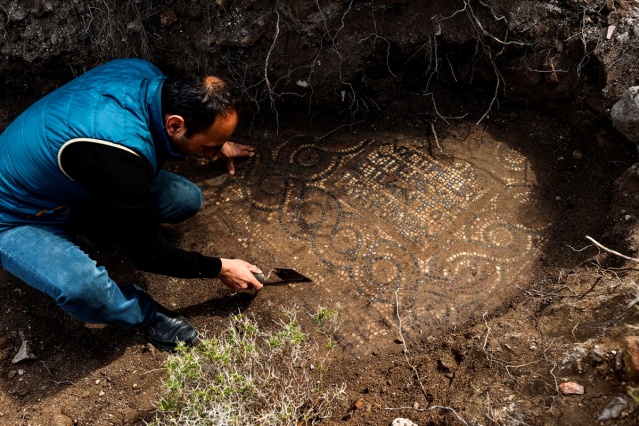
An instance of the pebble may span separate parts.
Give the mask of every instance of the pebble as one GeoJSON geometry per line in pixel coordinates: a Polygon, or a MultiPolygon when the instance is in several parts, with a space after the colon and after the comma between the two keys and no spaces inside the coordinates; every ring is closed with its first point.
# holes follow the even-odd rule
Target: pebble
{"type": "Polygon", "coordinates": [[[612,399],[612,400],[604,410],[598,418],[598,421],[602,421],[612,419],[616,419],[620,416],[622,411],[628,407],[628,403],[622,396],[618,396],[612,399]]]}
{"type": "Polygon", "coordinates": [[[624,353],[622,352],[617,352],[615,355],[615,361],[614,368],[616,372],[621,372],[624,368],[624,353]]]}
{"type": "Polygon", "coordinates": [[[12,363],[15,364],[27,360],[32,360],[37,358],[32,351],[32,343],[28,340],[23,340],[21,347],[15,357],[13,358],[12,363]]]}
{"type": "Polygon", "coordinates": [[[57,413],[59,414],[56,414],[51,417],[49,425],[52,426],[73,426],[74,424],[73,420],[63,414],[57,413]]]}
{"type": "Polygon", "coordinates": [[[590,350],[588,355],[592,362],[599,363],[604,361],[605,357],[605,352],[603,348],[599,345],[594,345],[590,350]]]}
{"type": "Polygon", "coordinates": [[[576,345],[564,360],[563,362],[572,368],[574,368],[580,375],[583,371],[583,360],[586,355],[586,351],[582,346],[576,345]]]}
{"type": "Polygon", "coordinates": [[[626,370],[628,376],[631,380],[635,380],[639,379],[639,336],[626,336],[624,343],[624,354],[626,370]]]}
{"type": "Polygon", "coordinates": [[[457,366],[457,364],[455,360],[450,355],[446,354],[446,355],[441,357],[439,360],[441,366],[446,372],[450,372],[456,370],[457,366]]]}
{"type": "Polygon", "coordinates": [[[584,394],[584,387],[581,385],[575,382],[566,382],[560,384],[559,387],[560,392],[565,395],[580,395],[584,394]]]}
{"type": "Polygon", "coordinates": [[[636,98],[639,91],[639,86],[634,86],[627,89],[618,101],[612,107],[610,111],[610,117],[614,127],[630,141],[635,143],[639,142],[639,99],[636,98]]]}
{"type": "Polygon", "coordinates": [[[410,420],[405,418],[396,418],[392,421],[391,426],[417,426],[417,424],[416,424],[410,420]]]}

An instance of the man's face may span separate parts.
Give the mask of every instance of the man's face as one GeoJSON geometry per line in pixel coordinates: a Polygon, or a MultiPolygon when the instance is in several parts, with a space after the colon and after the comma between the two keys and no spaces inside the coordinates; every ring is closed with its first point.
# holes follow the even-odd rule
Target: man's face
{"type": "Polygon", "coordinates": [[[201,154],[210,159],[230,138],[237,126],[238,122],[238,113],[232,110],[225,115],[218,115],[212,125],[208,128],[204,130],[193,134],[188,138],[186,136],[186,129],[184,126],[184,121],[178,116],[171,116],[167,118],[167,131],[175,149],[180,153],[186,155],[197,154],[201,154]]]}

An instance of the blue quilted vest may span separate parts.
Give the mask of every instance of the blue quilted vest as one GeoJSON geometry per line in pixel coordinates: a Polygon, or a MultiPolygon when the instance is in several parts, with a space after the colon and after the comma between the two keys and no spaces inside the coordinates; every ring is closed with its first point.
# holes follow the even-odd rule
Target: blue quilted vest
{"type": "Polygon", "coordinates": [[[42,98],[24,112],[0,134],[0,231],[10,227],[28,223],[57,224],[67,222],[77,206],[90,200],[90,195],[85,189],[65,175],[59,165],[59,155],[65,144],[81,141],[112,144],[134,152],[147,159],[157,172],[156,144],[162,144],[172,156],[180,157],[172,149],[170,141],[164,129],[164,122],[161,110],[161,87],[165,78],[158,68],[146,61],[135,59],[122,59],[109,62],[86,73],[42,98]]]}

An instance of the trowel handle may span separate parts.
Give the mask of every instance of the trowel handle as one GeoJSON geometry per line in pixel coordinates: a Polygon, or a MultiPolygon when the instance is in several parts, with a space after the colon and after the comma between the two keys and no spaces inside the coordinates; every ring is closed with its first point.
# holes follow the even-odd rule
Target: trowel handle
{"type": "Polygon", "coordinates": [[[265,284],[266,279],[263,273],[253,273],[254,276],[260,283],[265,284]]]}

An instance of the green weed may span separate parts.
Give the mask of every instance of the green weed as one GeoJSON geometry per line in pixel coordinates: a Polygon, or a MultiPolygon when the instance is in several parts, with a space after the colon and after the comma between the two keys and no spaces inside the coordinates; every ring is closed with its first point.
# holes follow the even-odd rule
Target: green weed
{"type": "MultiPolygon", "coordinates": [[[[179,424],[184,425],[220,424],[231,425],[281,425],[316,424],[331,415],[331,404],[345,396],[345,385],[320,390],[317,386],[317,372],[312,371],[311,362],[316,356],[315,352],[316,346],[302,330],[294,310],[287,310],[274,331],[261,331],[256,322],[241,314],[232,317],[229,325],[219,337],[205,338],[195,348],[178,347],[177,353],[169,357],[165,364],[167,376],[164,382],[164,393],[156,404],[157,414],[151,425],[179,424]]],[[[316,324],[327,324],[334,316],[330,310],[323,310],[314,316],[316,324]]],[[[320,371],[325,370],[325,365],[319,362],[320,371]]]]}

